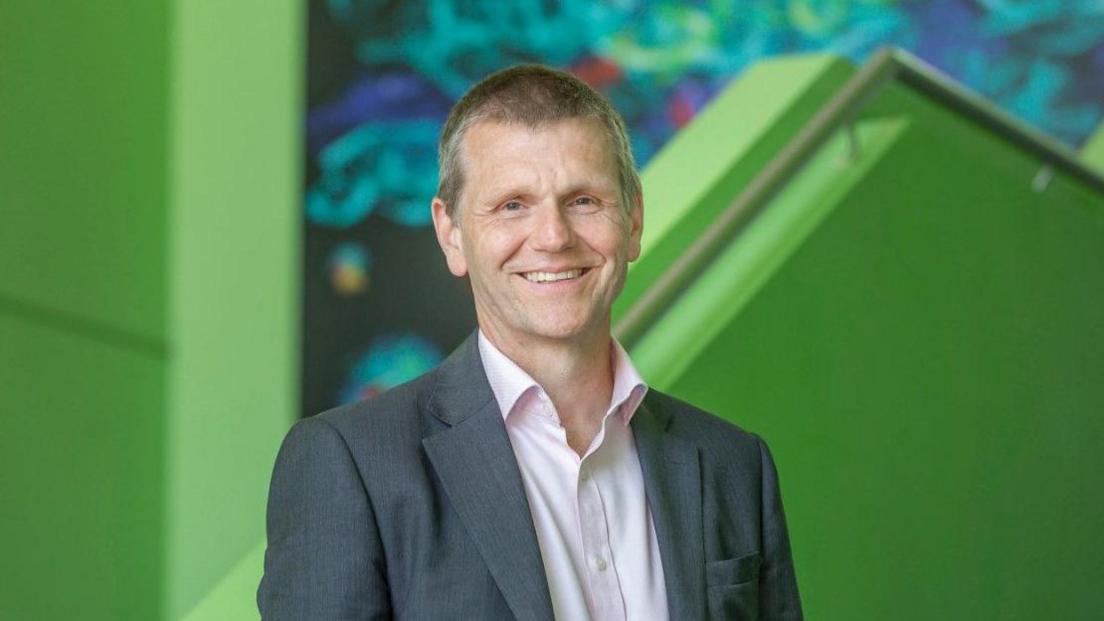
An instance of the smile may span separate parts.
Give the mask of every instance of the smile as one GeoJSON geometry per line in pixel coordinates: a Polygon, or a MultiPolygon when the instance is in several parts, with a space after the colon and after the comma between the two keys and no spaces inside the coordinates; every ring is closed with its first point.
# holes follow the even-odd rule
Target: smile
{"type": "Polygon", "coordinates": [[[542,272],[540,271],[523,273],[522,275],[527,281],[538,283],[554,282],[578,278],[586,271],[582,269],[573,269],[560,272],[542,272]]]}

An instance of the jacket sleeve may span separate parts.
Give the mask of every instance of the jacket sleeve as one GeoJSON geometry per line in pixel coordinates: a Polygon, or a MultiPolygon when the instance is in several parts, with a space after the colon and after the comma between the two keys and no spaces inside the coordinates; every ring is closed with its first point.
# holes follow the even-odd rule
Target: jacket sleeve
{"type": "Polygon", "coordinates": [[[257,594],[258,606],[263,620],[305,620],[390,619],[391,610],[382,545],[368,493],[345,440],[331,424],[323,419],[316,417],[299,421],[287,435],[277,457],[270,487],[267,514],[267,544],[263,576],[257,594]]]}
{"type": "Polygon", "coordinates": [[[760,577],[760,619],[773,621],[778,620],[802,620],[802,614],[776,468],[768,448],[762,438],[757,438],[760,450],[762,474],[762,541],[764,557],[760,577]]]}

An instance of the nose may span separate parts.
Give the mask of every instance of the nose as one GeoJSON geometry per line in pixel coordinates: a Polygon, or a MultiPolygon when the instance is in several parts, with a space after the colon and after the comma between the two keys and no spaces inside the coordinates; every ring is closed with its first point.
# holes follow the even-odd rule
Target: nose
{"type": "Polygon", "coordinates": [[[533,222],[533,229],[530,235],[530,244],[533,249],[546,252],[557,252],[568,248],[573,244],[574,234],[571,223],[565,216],[562,210],[557,206],[545,205],[535,210],[533,222]]]}

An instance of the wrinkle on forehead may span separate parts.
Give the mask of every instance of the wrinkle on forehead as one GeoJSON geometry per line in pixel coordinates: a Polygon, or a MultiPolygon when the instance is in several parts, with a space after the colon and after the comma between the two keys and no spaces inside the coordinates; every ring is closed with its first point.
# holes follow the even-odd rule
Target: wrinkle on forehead
{"type": "Polygon", "coordinates": [[[536,127],[490,121],[479,122],[468,131],[460,148],[465,174],[465,194],[469,194],[479,203],[499,197],[507,198],[524,194],[561,197],[571,193],[583,191],[601,193],[608,202],[615,202],[619,196],[616,159],[610,148],[601,122],[593,119],[581,118],[554,122],[536,127]]]}

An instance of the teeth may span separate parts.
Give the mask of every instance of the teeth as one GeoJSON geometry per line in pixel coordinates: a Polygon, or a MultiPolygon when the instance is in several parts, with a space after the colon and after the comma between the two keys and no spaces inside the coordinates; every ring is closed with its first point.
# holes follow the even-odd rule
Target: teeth
{"type": "Polygon", "coordinates": [[[580,276],[582,272],[580,268],[557,273],[547,272],[533,272],[525,273],[523,277],[532,282],[552,282],[576,278],[580,276]]]}

